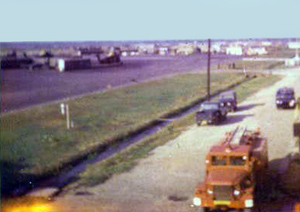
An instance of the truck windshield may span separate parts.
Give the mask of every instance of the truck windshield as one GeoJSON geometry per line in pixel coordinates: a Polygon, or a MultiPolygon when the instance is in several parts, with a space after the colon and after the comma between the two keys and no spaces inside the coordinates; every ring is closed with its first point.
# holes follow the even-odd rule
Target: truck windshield
{"type": "Polygon", "coordinates": [[[218,108],[218,104],[202,104],[201,106],[201,110],[217,110],[218,108]]]}
{"type": "Polygon", "coordinates": [[[212,165],[217,166],[222,166],[226,165],[227,157],[225,156],[213,156],[211,157],[212,163],[212,165]]]}
{"type": "Polygon", "coordinates": [[[234,99],[234,96],[230,95],[224,95],[220,96],[220,99],[234,99]]]}
{"type": "Polygon", "coordinates": [[[292,94],[288,93],[284,93],[282,94],[277,94],[277,98],[292,98],[295,96],[292,94]]]}
{"type": "Polygon", "coordinates": [[[237,166],[243,166],[247,163],[246,162],[247,157],[245,156],[231,156],[230,159],[230,165],[237,166]]]}

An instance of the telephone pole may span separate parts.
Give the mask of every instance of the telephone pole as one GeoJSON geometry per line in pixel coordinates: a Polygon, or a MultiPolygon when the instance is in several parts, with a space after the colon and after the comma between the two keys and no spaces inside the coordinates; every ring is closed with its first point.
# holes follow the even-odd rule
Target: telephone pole
{"type": "Polygon", "coordinates": [[[207,98],[209,102],[210,100],[210,96],[211,98],[210,91],[210,60],[211,54],[210,50],[211,46],[211,41],[212,40],[208,39],[208,56],[207,71],[207,98]]]}

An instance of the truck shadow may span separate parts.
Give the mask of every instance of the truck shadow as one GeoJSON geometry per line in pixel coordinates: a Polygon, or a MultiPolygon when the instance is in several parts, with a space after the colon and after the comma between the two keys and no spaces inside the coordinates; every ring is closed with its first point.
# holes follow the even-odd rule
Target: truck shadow
{"type": "Polygon", "coordinates": [[[26,188],[30,188],[34,187],[35,181],[39,176],[28,174],[22,173],[22,171],[27,167],[22,162],[18,163],[11,162],[5,161],[1,161],[1,192],[2,196],[14,196],[16,192],[19,192],[19,189],[26,187],[26,188]]]}
{"type": "Polygon", "coordinates": [[[254,116],[254,114],[238,115],[234,115],[230,114],[227,116],[227,120],[221,124],[223,125],[236,124],[234,123],[242,122],[245,118],[254,116]]]}
{"type": "Polygon", "coordinates": [[[251,109],[258,106],[263,106],[266,104],[264,103],[258,103],[256,104],[251,104],[243,105],[238,107],[237,111],[243,111],[251,109]]]}
{"type": "Polygon", "coordinates": [[[256,191],[257,195],[256,201],[259,205],[256,211],[294,211],[293,209],[296,201],[300,201],[300,159],[295,159],[290,155],[285,156],[287,157],[271,160],[269,164],[268,170],[265,177],[262,182],[263,186],[256,191]]]}

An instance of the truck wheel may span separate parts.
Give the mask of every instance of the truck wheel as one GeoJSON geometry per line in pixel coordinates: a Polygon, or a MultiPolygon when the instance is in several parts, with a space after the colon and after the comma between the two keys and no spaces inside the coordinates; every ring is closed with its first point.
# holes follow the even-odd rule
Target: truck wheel
{"type": "Polygon", "coordinates": [[[233,112],[234,110],[234,112],[238,110],[237,106],[234,106],[233,112]]]}
{"type": "Polygon", "coordinates": [[[210,212],[210,208],[204,207],[203,210],[203,212],[210,212]]]}
{"type": "Polygon", "coordinates": [[[197,121],[197,126],[201,126],[202,122],[203,121],[197,121]]]}

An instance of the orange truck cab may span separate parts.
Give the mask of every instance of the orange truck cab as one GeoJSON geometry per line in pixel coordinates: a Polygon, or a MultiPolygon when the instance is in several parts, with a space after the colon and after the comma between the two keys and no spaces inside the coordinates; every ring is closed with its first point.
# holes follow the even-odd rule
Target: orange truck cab
{"type": "Polygon", "coordinates": [[[222,140],[219,145],[212,146],[206,157],[206,175],[203,183],[200,184],[196,189],[193,204],[197,207],[202,207],[206,211],[217,209],[225,210],[230,209],[249,211],[254,207],[254,192],[258,183],[262,180],[263,176],[268,165],[268,160],[267,143],[266,139],[261,136],[259,131],[250,131],[245,128],[240,128],[238,127],[232,132],[226,134],[225,139],[222,140]]]}

